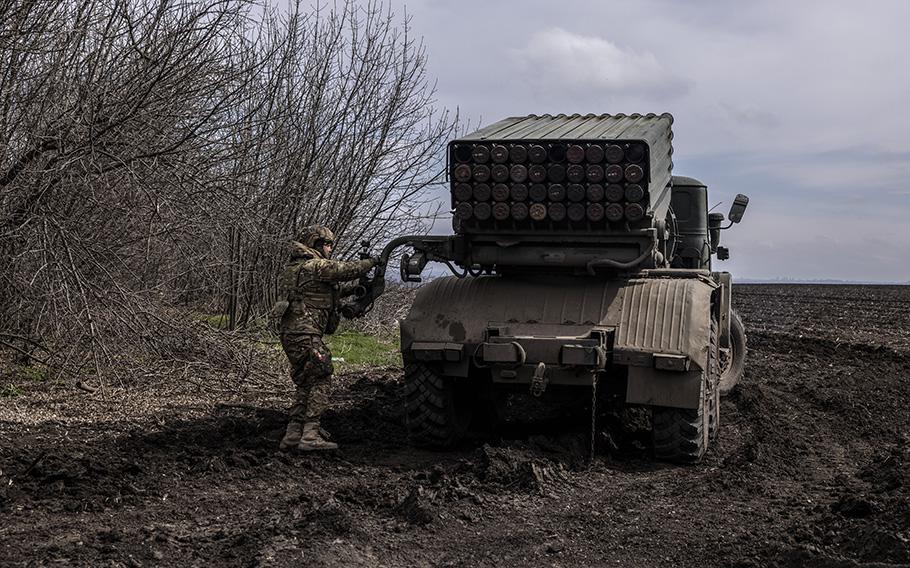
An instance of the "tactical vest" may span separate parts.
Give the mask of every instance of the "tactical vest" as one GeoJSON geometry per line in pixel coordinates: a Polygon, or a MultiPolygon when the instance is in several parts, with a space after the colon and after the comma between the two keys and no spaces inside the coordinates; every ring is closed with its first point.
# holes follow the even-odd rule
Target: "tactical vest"
{"type": "Polygon", "coordinates": [[[338,318],[336,309],[338,293],[338,284],[317,280],[313,277],[313,273],[306,268],[306,264],[310,259],[302,259],[288,265],[279,278],[279,298],[272,315],[281,318],[280,329],[281,333],[321,334],[334,332],[338,324],[338,318]]]}

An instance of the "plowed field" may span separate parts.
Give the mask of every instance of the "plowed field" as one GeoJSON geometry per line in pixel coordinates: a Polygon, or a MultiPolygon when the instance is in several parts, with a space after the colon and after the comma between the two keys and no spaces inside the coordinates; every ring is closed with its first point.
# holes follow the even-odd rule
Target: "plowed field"
{"type": "Polygon", "coordinates": [[[723,402],[721,439],[698,466],[674,466],[651,461],[645,435],[601,417],[598,456],[587,463],[587,433],[569,427],[546,433],[518,429],[500,440],[471,443],[450,452],[417,451],[408,445],[398,397],[401,369],[391,368],[338,376],[333,408],[323,423],[343,448],[330,455],[286,455],[274,451],[283,432],[287,392],[221,391],[198,384],[164,396],[154,388],[135,388],[107,401],[77,390],[53,387],[0,401],[0,565],[169,566],[209,565],[226,566],[875,566],[910,565],[910,287],[794,286],[736,286],[734,302],[746,325],[750,350],[745,381],[723,402]]]}

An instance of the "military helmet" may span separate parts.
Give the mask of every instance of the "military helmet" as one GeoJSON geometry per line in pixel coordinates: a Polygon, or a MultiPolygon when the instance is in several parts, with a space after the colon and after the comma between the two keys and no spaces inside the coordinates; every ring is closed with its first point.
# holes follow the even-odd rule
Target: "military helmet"
{"type": "Polygon", "coordinates": [[[333,232],[327,227],[320,225],[314,225],[303,228],[299,234],[296,240],[306,246],[312,248],[317,248],[322,240],[322,244],[329,243],[334,243],[335,237],[333,232]]]}

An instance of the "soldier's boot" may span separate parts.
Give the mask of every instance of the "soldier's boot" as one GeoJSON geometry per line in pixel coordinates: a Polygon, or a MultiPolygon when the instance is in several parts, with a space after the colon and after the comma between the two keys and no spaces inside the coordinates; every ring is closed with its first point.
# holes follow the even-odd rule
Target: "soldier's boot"
{"type": "Polygon", "coordinates": [[[286,432],[279,445],[279,449],[282,451],[288,451],[297,447],[301,440],[303,432],[303,426],[300,422],[294,421],[290,421],[287,426],[286,432]]]}
{"type": "Polygon", "coordinates": [[[298,446],[298,450],[303,451],[310,451],[333,450],[338,449],[338,444],[327,440],[323,436],[323,432],[320,428],[318,423],[314,422],[309,422],[304,424],[302,437],[298,446]]]}

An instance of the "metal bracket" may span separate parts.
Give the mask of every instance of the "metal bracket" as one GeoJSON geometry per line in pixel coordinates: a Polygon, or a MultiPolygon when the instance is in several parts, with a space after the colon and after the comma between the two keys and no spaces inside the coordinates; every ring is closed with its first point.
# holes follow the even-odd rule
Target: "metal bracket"
{"type": "Polygon", "coordinates": [[[421,274],[428,261],[426,253],[417,250],[413,255],[405,254],[401,257],[400,274],[401,279],[406,282],[421,282],[421,274]]]}
{"type": "Polygon", "coordinates": [[[534,372],[530,385],[530,392],[532,396],[539,397],[544,393],[548,384],[548,380],[546,377],[546,364],[543,362],[539,362],[534,372]]]}

